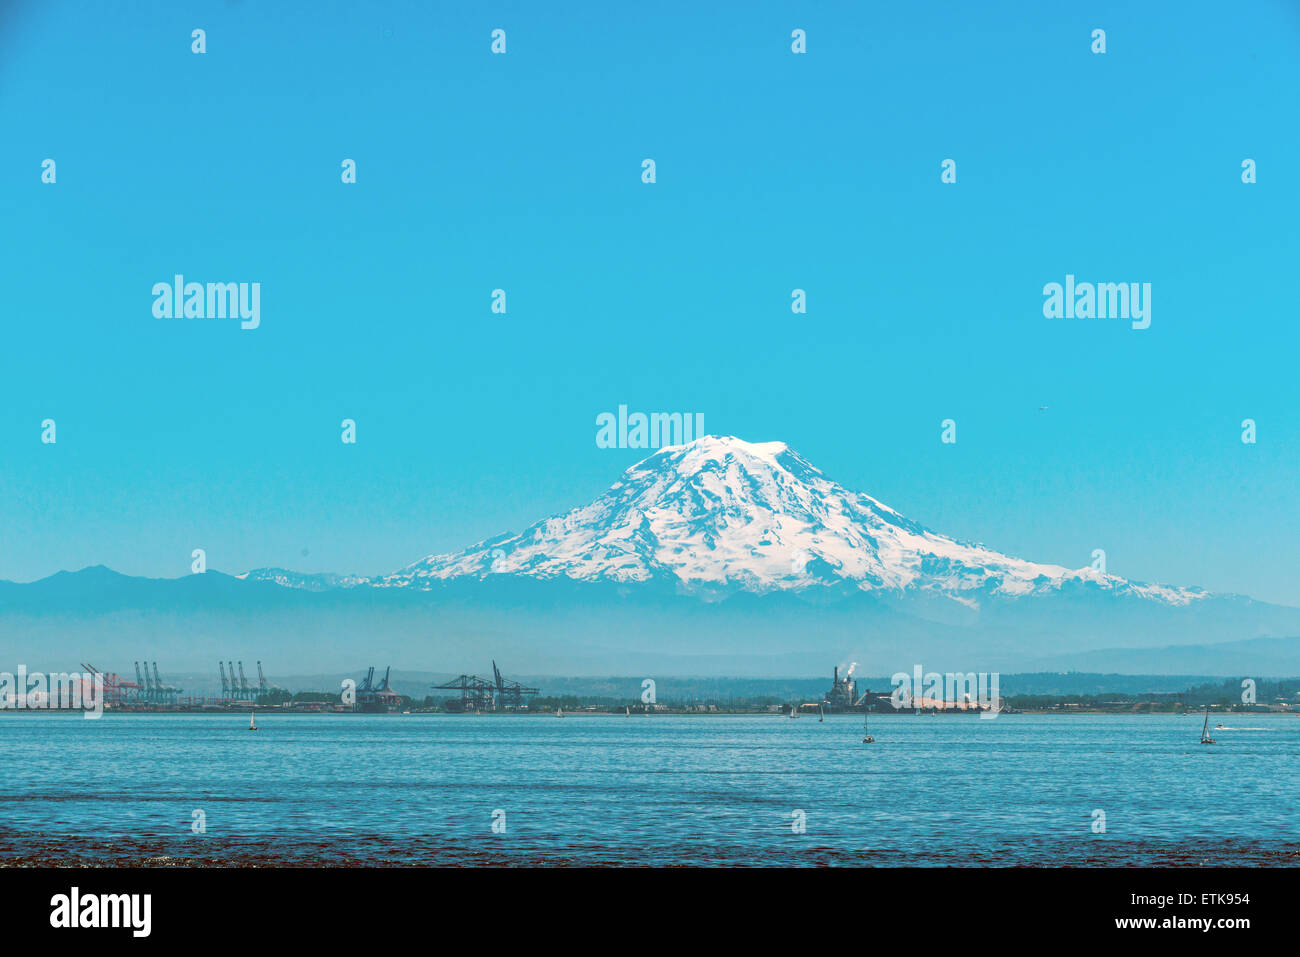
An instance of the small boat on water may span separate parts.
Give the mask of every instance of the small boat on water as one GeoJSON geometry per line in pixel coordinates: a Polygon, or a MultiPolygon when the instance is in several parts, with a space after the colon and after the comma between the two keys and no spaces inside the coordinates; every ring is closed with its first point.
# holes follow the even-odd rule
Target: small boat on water
{"type": "Polygon", "coordinates": [[[875,743],[875,739],[869,734],[868,725],[868,715],[867,711],[864,711],[864,736],[862,740],[863,744],[875,743]]]}
{"type": "Polygon", "coordinates": [[[824,708],[819,705],[819,723],[824,722],[824,708]]]}
{"type": "Polygon", "coordinates": [[[555,716],[559,718],[563,718],[564,714],[561,708],[557,708],[555,716]]]}
{"type": "Polygon", "coordinates": [[[257,731],[258,729],[255,723],[255,715],[252,713],[250,713],[250,720],[249,731],[257,731]]]}
{"type": "Polygon", "coordinates": [[[625,710],[626,716],[631,716],[630,707],[631,706],[625,706],[625,710]]]}
{"type": "Polygon", "coordinates": [[[1204,745],[1215,744],[1215,740],[1209,736],[1208,731],[1209,706],[1207,705],[1205,713],[1205,718],[1200,743],[1204,745]]]}

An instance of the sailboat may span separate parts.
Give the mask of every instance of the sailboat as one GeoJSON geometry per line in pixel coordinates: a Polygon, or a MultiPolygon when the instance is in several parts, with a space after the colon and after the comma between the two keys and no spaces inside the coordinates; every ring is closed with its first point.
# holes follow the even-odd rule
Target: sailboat
{"type": "Polygon", "coordinates": [[[626,717],[627,716],[631,716],[630,710],[630,706],[625,706],[626,717]]]}
{"type": "Polygon", "coordinates": [[[555,716],[560,718],[564,717],[564,712],[563,714],[562,708],[557,708],[555,716]]]}
{"type": "Polygon", "coordinates": [[[257,731],[258,729],[255,724],[255,715],[252,713],[250,713],[250,720],[249,731],[257,731]]]}
{"type": "Polygon", "coordinates": [[[875,743],[875,739],[869,734],[867,722],[867,711],[864,710],[864,735],[862,743],[875,743]]]}
{"type": "Polygon", "coordinates": [[[819,706],[819,723],[824,722],[824,708],[821,706],[819,706]]]}
{"type": "Polygon", "coordinates": [[[1205,718],[1200,743],[1204,745],[1209,744],[1215,744],[1216,742],[1209,736],[1208,731],[1209,706],[1207,705],[1205,713],[1205,718]]]}

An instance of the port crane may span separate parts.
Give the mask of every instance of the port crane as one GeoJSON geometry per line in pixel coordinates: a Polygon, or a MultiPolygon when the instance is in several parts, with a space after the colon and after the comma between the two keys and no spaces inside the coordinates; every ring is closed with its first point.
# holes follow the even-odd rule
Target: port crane
{"type": "MultiPolygon", "coordinates": [[[[103,681],[103,700],[106,706],[118,707],[130,703],[128,699],[134,692],[137,696],[141,689],[139,684],[121,680],[118,674],[103,672],[91,665],[82,662],[81,666],[85,672],[91,675],[92,679],[97,676],[103,681]]],[[[135,697],[135,702],[140,699],[135,697]]]]}
{"type": "Polygon", "coordinates": [[[227,659],[227,667],[231,688],[231,695],[233,699],[241,693],[236,676],[236,672],[233,661],[227,659]]]}
{"type": "Polygon", "coordinates": [[[539,694],[539,689],[524,686],[518,682],[504,679],[495,661],[493,661],[493,680],[489,681],[476,675],[463,674],[449,682],[433,686],[435,690],[448,690],[460,692],[460,705],[463,710],[489,711],[504,707],[521,708],[524,704],[524,697],[539,694]]]}
{"type": "Polygon", "coordinates": [[[392,710],[400,700],[400,696],[390,688],[389,682],[391,673],[391,665],[386,669],[384,677],[377,684],[374,679],[375,668],[371,665],[365,678],[355,689],[355,710],[366,712],[381,712],[392,710]]]}
{"type": "Polygon", "coordinates": [[[357,693],[368,693],[373,691],[373,681],[375,668],[371,666],[366,677],[362,683],[355,689],[357,693]]]}
{"type": "Polygon", "coordinates": [[[523,698],[526,694],[530,696],[539,694],[539,689],[523,687],[518,681],[505,681],[494,659],[491,664],[493,668],[497,707],[522,707],[524,703],[523,698]]]}

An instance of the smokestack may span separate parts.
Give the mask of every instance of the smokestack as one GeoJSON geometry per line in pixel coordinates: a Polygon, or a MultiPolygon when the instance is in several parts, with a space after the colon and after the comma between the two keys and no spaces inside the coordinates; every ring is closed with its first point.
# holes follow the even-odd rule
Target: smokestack
{"type": "Polygon", "coordinates": [[[834,671],[833,686],[838,686],[838,666],[835,666],[834,671]]]}

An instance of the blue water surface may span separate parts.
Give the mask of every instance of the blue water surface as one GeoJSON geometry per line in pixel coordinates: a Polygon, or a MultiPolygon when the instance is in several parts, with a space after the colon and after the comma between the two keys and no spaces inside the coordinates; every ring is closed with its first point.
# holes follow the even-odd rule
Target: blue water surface
{"type": "Polygon", "coordinates": [[[871,865],[942,866],[1206,864],[1300,865],[1300,824],[1295,771],[1300,753],[1300,717],[1292,715],[1225,716],[1214,747],[1199,745],[1200,716],[883,716],[871,722],[876,743],[864,746],[859,716],[785,718],[776,716],[258,715],[259,732],[249,733],[247,715],[106,715],[96,721],[69,714],[0,715],[0,864],[358,865],[871,865]]]}

